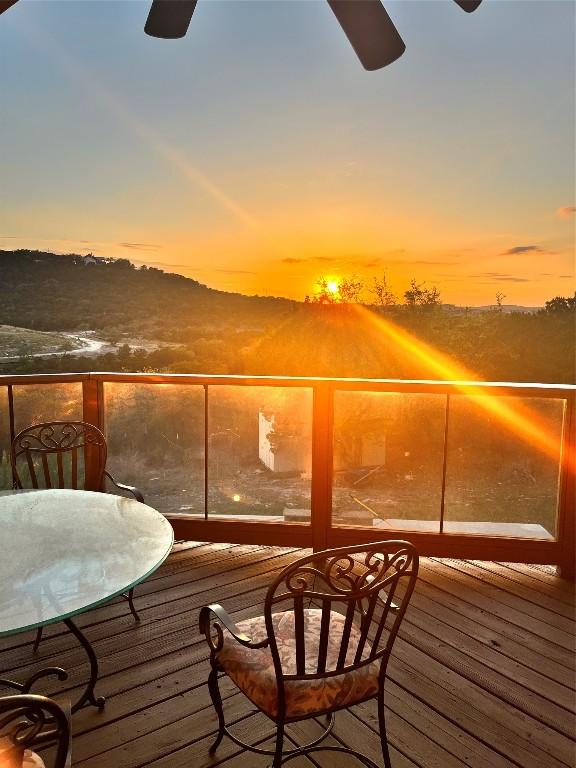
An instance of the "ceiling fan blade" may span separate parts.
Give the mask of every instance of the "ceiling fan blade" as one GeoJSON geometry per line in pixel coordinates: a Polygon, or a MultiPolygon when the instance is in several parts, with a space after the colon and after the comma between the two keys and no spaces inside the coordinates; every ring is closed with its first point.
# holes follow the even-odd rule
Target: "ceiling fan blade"
{"type": "Polygon", "coordinates": [[[175,39],[185,37],[198,0],[153,0],[145,26],[145,32],[150,36],[167,39],[175,39]]]}
{"type": "Polygon", "coordinates": [[[469,13],[474,11],[478,8],[482,1],[483,0],[453,0],[465,11],[469,13]]]}
{"type": "Polygon", "coordinates": [[[330,6],[365,69],[374,70],[381,68],[391,63],[401,56],[405,50],[405,45],[391,19],[382,4],[379,0],[327,0],[330,6]]]}
{"type": "Polygon", "coordinates": [[[17,2],[17,0],[0,0],[0,14],[1,14],[17,2]]]}

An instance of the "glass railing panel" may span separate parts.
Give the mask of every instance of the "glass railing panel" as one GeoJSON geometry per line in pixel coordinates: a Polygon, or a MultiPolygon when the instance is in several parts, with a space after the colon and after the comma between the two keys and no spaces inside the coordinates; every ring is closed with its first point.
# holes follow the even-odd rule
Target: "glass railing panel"
{"type": "Polygon", "coordinates": [[[335,393],[334,411],[333,508],[333,524],[337,526],[360,526],[380,529],[384,532],[391,529],[434,532],[439,530],[446,397],[442,395],[339,391],[335,393]]]}
{"type": "MultiPolygon", "coordinates": [[[[13,385],[14,425],[16,434],[24,428],[43,422],[82,420],[83,407],[82,402],[82,384],[77,382],[55,384],[13,385]]],[[[27,467],[19,466],[20,481],[24,488],[32,487],[35,483],[44,488],[43,474],[39,457],[35,456],[32,460],[36,470],[36,479],[32,478],[27,467]]],[[[8,454],[0,462],[0,485],[11,481],[8,454]]],[[[56,456],[52,453],[48,458],[48,466],[52,484],[58,485],[56,456]]],[[[70,479],[71,469],[69,462],[63,462],[64,486],[73,485],[70,479]]],[[[9,445],[9,427],[7,421],[0,425],[1,435],[8,435],[1,440],[9,445]]],[[[8,403],[0,405],[5,419],[9,420],[8,403]]],[[[84,478],[82,457],[79,457],[79,476],[84,478]]]]}
{"type": "MultiPolygon", "coordinates": [[[[104,387],[106,415],[106,433],[108,445],[108,468],[118,482],[137,486],[144,496],[146,503],[164,514],[204,514],[204,389],[200,386],[126,384],[106,383],[104,387]]],[[[108,483],[108,490],[113,491],[113,486],[108,483]]]]}
{"type": "Polygon", "coordinates": [[[12,476],[9,456],[10,446],[9,414],[8,407],[8,388],[4,386],[0,386],[0,490],[9,490],[12,486],[12,476]]]}
{"type": "Polygon", "coordinates": [[[26,385],[16,385],[13,388],[15,428],[16,433],[28,426],[41,422],[55,421],[82,420],[83,407],[82,402],[82,384],[78,382],[69,383],[26,385]]]}
{"type": "Polygon", "coordinates": [[[557,399],[452,395],[450,400],[444,530],[450,532],[546,539],[555,537],[560,453],[565,400],[557,399]]]}
{"type": "Polygon", "coordinates": [[[208,509],[210,518],[255,520],[269,522],[310,523],[312,395],[311,389],[284,387],[249,387],[211,386],[209,390],[208,459],[208,509]]]}

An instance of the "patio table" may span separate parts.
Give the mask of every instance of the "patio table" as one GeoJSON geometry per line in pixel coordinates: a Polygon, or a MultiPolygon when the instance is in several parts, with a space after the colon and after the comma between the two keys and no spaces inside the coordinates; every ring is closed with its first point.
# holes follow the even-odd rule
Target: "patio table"
{"type": "MultiPolygon", "coordinates": [[[[88,703],[102,709],[104,698],[95,696],[94,690],[98,675],[98,661],[90,642],[75,624],[72,618],[124,593],[145,579],[161,565],[173,546],[173,530],[166,518],[149,506],[130,499],[110,494],[75,490],[50,489],[0,492],[0,637],[16,634],[62,621],[86,651],[90,666],[90,678],[78,701],[71,708],[73,713],[88,703]]],[[[61,681],[67,678],[67,672],[59,667],[49,667],[33,675],[28,681],[21,683],[0,678],[0,683],[27,693],[36,681],[47,675],[56,675],[61,681]]]]}

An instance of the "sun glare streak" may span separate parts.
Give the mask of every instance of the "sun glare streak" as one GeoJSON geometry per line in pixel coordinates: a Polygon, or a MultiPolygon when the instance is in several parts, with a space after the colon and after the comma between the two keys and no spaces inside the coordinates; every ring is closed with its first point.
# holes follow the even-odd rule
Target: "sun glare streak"
{"type": "MultiPolygon", "coordinates": [[[[505,426],[524,441],[532,445],[552,459],[558,461],[560,450],[558,439],[552,434],[539,415],[527,407],[516,403],[512,407],[504,397],[488,393],[485,395],[471,394],[470,387],[463,383],[456,386],[457,390],[474,400],[476,404],[495,417],[505,426]]],[[[432,374],[445,381],[471,382],[477,379],[474,373],[428,344],[422,341],[390,321],[359,305],[354,306],[362,321],[372,325],[389,341],[397,348],[418,360],[429,368],[432,374]]],[[[563,457],[563,461],[567,461],[567,457],[563,457]]]]}
{"type": "MultiPolygon", "coordinates": [[[[272,242],[271,236],[263,231],[262,224],[219,185],[191,162],[183,153],[162,139],[150,126],[139,120],[129,108],[126,101],[105,86],[77,60],[72,58],[50,35],[47,30],[34,28],[34,41],[48,51],[56,58],[69,77],[80,85],[83,93],[89,92],[93,100],[97,101],[108,113],[113,115],[125,126],[138,135],[144,144],[185,178],[210,197],[245,226],[257,232],[268,241],[272,242]]],[[[284,249],[279,249],[276,243],[275,249],[284,255],[284,249]]],[[[27,23],[27,31],[31,32],[31,27],[27,23]]]]}
{"type": "Polygon", "coordinates": [[[134,132],[138,134],[145,144],[185,178],[210,197],[231,214],[241,223],[252,230],[256,230],[260,228],[259,222],[228,194],[214,181],[189,161],[183,153],[160,139],[156,133],[148,126],[140,121],[112,94],[105,92],[106,100],[112,104],[114,110],[120,117],[125,124],[129,125],[134,132]]]}
{"type": "Polygon", "coordinates": [[[162,142],[145,126],[139,126],[138,130],[154,148],[159,154],[186,178],[205,192],[247,227],[256,230],[260,229],[260,223],[217,184],[195,166],[190,163],[183,153],[162,142]]]}

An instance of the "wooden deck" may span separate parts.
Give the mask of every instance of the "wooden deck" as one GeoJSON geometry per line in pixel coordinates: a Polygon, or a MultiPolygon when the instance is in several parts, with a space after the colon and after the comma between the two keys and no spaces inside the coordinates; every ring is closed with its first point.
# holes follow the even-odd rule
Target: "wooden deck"
{"type": "MultiPolygon", "coordinates": [[[[575,703],[574,590],[545,567],[423,559],[419,581],[391,659],[387,687],[387,720],[393,768],[506,768],[558,768],[575,765],[574,722],[575,703]]],[[[108,697],[103,713],[88,707],[74,716],[73,766],[85,768],[200,768],[222,764],[226,768],[249,768],[268,765],[268,760],[240,751],[226,738],[212,760],[207,752],[216,725],[205,683],[208,671],[207,650],[197,628],[199,606],[217,600],[223,603],[237,620],[257,614],[271,574],[302,552],[253,545],[179,544],[164,566],[137,590],[137,604],[143,623],[135,625],[122,600],[79,617],[78,622],[93,643],[102,667],[97,693],[108,697]]],[[[61,624],[49,629],[36,657],[32,656],[29,634],[0,640],[0,673],[21,679],[49,663],[68,668],[72,685],[79,685],[86,673],[85,656],[61,624]]],[[[337,740],[362,749],[380,763],[375,707],[370,702],[338,715],[334,735],[337,740]]],[[[229,685],[224,685],[228,715],[243,736],[266,742],[273,735],[269,722],[251,714],[247,701],[229,685]]],[[[315,753],[313,761],[303,756],[289,763],[297,768],[316,765],[325,768],[352,768],[359,763],[344,755],[315,753]]],[[[300,741],[319,731],[319,723],[311,721],[290,728],[291,738],[300,741]]]]}

